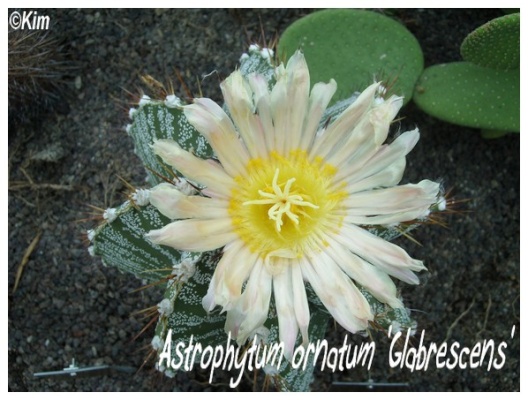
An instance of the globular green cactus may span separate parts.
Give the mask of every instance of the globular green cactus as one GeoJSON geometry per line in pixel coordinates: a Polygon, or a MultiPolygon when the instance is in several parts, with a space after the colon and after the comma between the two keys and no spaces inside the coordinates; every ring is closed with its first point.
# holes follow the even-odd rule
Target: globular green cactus
{"type": "MultiPolygon", "coordinates": [[[[170,221],[149,203],[149,189],[136,189],[120,207],[107,209],[104,213],[102,224],[87,233],[91,244],[90,253],[101,257],[104,263],[152,283],[156,282],[165,286],[164,295],[157,307],[159,316],[152,347],[159,355],[163,354],[169,331],[172,336],[172,341],[185,344],[192,340],[205,346],[226,346],[228,337],[224,330],[226,319],[225,314],[206,312],[202,305],[202,299],[206,293],[215,267],[221,257],[221,250],[202,253],[182,252],[169,247],[156,245],[145,238],[146,233],[164,226],[170,221]]],[[[178,142],[181,147],[204,159],[215,157],[203,136],[189,124],[182,110],[182,101],[172,94],[163,99],[153,99],[143,96],[136,107],[129,112],[133,122],[126,129],[134,141],[136,152],[147,168],[150,185],[155,185],[163,182],[174,185],[185,194],[197,193],[199,186],[180,177],[178,172],[167,165],[153,153],[151,146],[154,140],[170,138],[178,142]]],[[[265,370],[280,390],[307,391],[312,380],[313,364],[304,369],[295,369],[285,361],[277,370],[265,370]]],[[[372,328],[386,330],[392,324],[402,329],[415,328],[416,324],[410,317],[407,309],[394,310],[378,301],[362,289],[376,316],[372,328]]],[[[257,71],[267,78],[269,86],[273,84],[275,67],[271,51],[254,46],[241,59],[240,72],[247,74],[257,71]]],[[[308,290],[312,310],[308,336],[313,341],[323,339],[330,316],[312,291],[308,290]]],[[[272,303],[270,310],[270,317],[266,323],[264,336],[268,343],[277,343],[279,335],[276,312],[272,303]]],[[[370,230],[387,239],[402,233],[413,226],[381,227],[370,230]]],[[[354,98],[329,108],[322,123],[333,118],[343,110],[343,104],[350,104],[354,98]]],[[[162,363],[156,366],[168,376],[174,376],[175,370],[162,363]]],[[[177,358],[175,344],[172,348],[172,358],[177,358]]]]}
{"type": "Polygon", "coordinates": [[[500,70],[512,70],[520,68],[520,13],[516,13],[496,18],[481,26],[467,36],[464,40],[461,46],[461,54],[464,60],[468,61],[480,66],[492,68],[500,70]]]}
{"type": "Polygon", "coordinates": [[[426,69],[418,81],[414,97],[414,101],[422,110],[435,117],[455,124],[482,129],[519,132],[520,128],[520,75],[518,70],[508,71],[498,71],[493,69],[481,67],[468,62],[460,62],[432,66],[426,69]]]}
{"type": "Polygon", "coordinates": [[[375,12],[360,10],[326,10],[313,13],[297,21],[285,30],[280,39],[278,46],[279,57],[289,57],[300,47],[304,52],[313,82],[327,81],[333,77],[339,86],[333,101],[348,98],[353,91],[372,83],[374,79],[394,82],[391,93],[404,96],[404,104],[411,99],[415,83],[423,69],[423,56],[421,48],[415,37],[401,24],[390,18],[375,12]]]}

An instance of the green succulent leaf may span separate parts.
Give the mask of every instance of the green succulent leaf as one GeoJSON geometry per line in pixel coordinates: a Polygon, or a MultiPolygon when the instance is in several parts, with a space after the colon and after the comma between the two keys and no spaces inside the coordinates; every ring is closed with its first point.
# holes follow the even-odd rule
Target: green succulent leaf
{"type": "Polygon", "coordinates": [[[489,130],[483,129],[481,132],[481,136],[486,139],[493,139],[500,138],[507,134],[508,133],[507,131],[497,130],[489,130]]]}
{"type": "Polygon", "coordinates": [[[300,19],[287,28],[281,37],[278,46],[278,53],[281,58],[289,58],[299,47],[303,51],[310,70],[311,82],[327,82],[332,78],[336,80],[338,88],[333,100],[335,102],[349,97],[352,92],[362,89],[372,83],[374,79],[395,82],[391,90],[395,94],[404,96],[404,101],[408,102],[412,97],[414,85],[423,69],[423,54],[417,39],[400,23],[390,18],[375,12],[360,10],[339,10],[335,9],[316,12],[300,19]]]}
{"type": "Polygon", "coordinates": [[[461,53],[464,60],[468,61],[480,66],[492,68],[500,70],[520,69],[520,13],[516,13],[503,16],[492,20],[478,28],[467,36],[464,40],[461,46],[461,53]]]}
{"type": "Polygon", "coordinates": [[[417,83],[414,98],[415,102],[422,110],[435,117],[445,121],[464,126],[489,130],[496,130],[514,132],[520,132],[520,70],[502,71],[481,67],[469,62],[459,62],[432,66],[426,69],[417,83]]]}

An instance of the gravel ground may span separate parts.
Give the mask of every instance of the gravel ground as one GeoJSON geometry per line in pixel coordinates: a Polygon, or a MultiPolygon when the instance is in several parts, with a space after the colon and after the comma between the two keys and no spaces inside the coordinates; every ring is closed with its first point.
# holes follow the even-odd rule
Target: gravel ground
{"type": "MultiPolygon", "coordinates": [[[[51,17],[51,34],[66,43],[67,56],[76,67],[77,88],[72,87],[58,106],[31,125],[9,124],[9,184],[32,179],[35,185],[9,190],[9,321],[9,389],[13,391],[152,391],[156,390],[197,391],[228,390],[225,379],[219,377],[209,386],[204,371],[182,374],[171,380],[154,371],[152,360],[135,374],[118,373],[64,380],[34,379],[31,373],[65,368],[73,358],[81,365],[122,365],[140,368],[147,353],[152,331],[132,340],[145,323],[132,313],[159,302],[159,291],[152,290],[130,293],[142,283],[88,256],[85,230],[92,226],[90,204],[102,208],[121,203],[125,188],[117,176],[141,186],[146,175],[134,153],[131,140],[124,132],[128,110],[141,84],[139,76],[147,73],[159,79],[174,78],[174,70],[178,68],[194,93],[198,93],[198,77],[216,71],[199,84],[205,96],[220,100],[219,82],[235,68],[240,55],[264,31],[269,39],[310,10],[40,10],[51,17]],[[17,291],[12,294],[17,268],[27,247],[39,231],[43,233],[27,264],[17,291]],[[34,159],[44,150],[53,155],[53,162],[34,159]],[[60,186],[43,188],[49,182],[60,186]]],[[[403,296],[425,334],[424,344],[456,341],[470,348],[483,338],[506,343],[504,368],[487,370],[487,363],[477,369],[437,369],[432,363],[426,372],[389,367],[387,351],[390,341],[380,336],[371,370],[361,367],[344,372],[318,371],[312,390],[330,390],[334,381],[361,382],[371,378],[378,382],[408,383],[408,390],[433,391],[518,391],[520,387],[520,319],[519,135],[510,135],[498,140],[482,140],[477,131],[443,123],[427,116],[410,104],[403,111],[402,130],[419,126],[423,137],[408,158],[405,182],[437,178],[453,189],[457,199],[471,199],[462,206],[466,211],[447,217],[448,227],[426,226],[414,231],[421,247],[404,238],[398,241],[413,257],[424,260],[429,269],[418,287],[402,286],[403,296]],[[513,324],[517,326],[513,340],[510,335],[513,324]]],[[[418,38],[425,52],[426,65],[459,60],[458,47],[466,33],[499,14],[499,10],[408,10],[395,13],[418,38]]],[[[329,326],[329,339],[342,344],[344,331],[329,326]]],[[[239,389],[252,390],[251,381],[245,381],[239,389]]],[[[340,386],[340,390],[358,389],[340,386]]]]}

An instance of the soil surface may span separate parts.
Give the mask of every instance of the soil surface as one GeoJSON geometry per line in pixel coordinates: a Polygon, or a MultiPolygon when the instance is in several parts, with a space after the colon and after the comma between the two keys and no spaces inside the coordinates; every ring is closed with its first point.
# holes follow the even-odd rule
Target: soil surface
{"type": "MultiPolygon", "coordinates": [[[[88,256],[86,230],[94,225],[94,206],[102,209],[122,203],[126,189],[119,177],[141,187],[146,175],[134,152],[132,142],[123,129],[128,122],[128,109],[137,98],[141,84],[140,75],[149,74],[162,82],[174,81],[177,94],[186,95],[174,73],[180,71],[191,92],[220,100],[219,82],[235,69],[241,53],[264,32],[268,40],[311,10],[40,10],[39,14],[51,16],[50,34],[65,44],[65,57],[76,70],[65,78],[69,83],[58,104],[31,123],[12,122],[9,128],[9,359],[9,389],[13,391],[205,391],[228,390],[227,378],[219,374],[210,386],[206,372],[180,373],[172,380],[155,371],[150,359],[138,373],[111,372],[99,376],[62,379],[32,378],[32,373],[65,369],[73,359],[81,366],[99,365],[141,367],[149,350],[152,328],[133,341],[146,322],[133,312],[159,303],[160,293],[155,289],[131,292],[143,283],[88,256]],[[41,234],[13,294],[17,269],[31,241],[41,234]]],[[[420,128],[422,138],[409,156],[404,183],[428,178],[441,181],[459,199],[470,199],[460,205],[461,212],[447,216],[447,228],[427,224],[412,233],[421,246],[403,237],[396,241],[414,257],[423,260],[429,269],[419,286],[400,285],[404,299],[418,323],[418,335],[425,329],[424,344],[448,342],[472,349],[480,340],[495,340],[495,357],[502,341],[505,361],[501,369],[488,369],[487,358],[479,368],[437,368],[433,360],[425,372],[389,366],[389,338],[376,336],[376,352],[370,372],[364,367],[333,373],[329,368],[317,372],[311,390],[362,390],[350,383],[368,381],[398,383],[413,391],[518,391],[520,387],[520,162],[520,135],[514,134],[495,140],[482,140],[478,131],[445,123],[426,115],[411,103],[402,110],[401,130],[420,128]]],[[[502,13],[498,10],[390,10],[390,14],[406,25],[423,46],[426,66],[460,59],[458,48],[466,33],[502,13]]],[[[342,344],[345,332],[334,325],[328,327],[328,340],[338,346],[342,344]]],[[[252,377],[247,377],[237,390],[253,390],[252,377]]],[[[367,339],[354,335],[349,341],[359,343],[367,339]]]]}

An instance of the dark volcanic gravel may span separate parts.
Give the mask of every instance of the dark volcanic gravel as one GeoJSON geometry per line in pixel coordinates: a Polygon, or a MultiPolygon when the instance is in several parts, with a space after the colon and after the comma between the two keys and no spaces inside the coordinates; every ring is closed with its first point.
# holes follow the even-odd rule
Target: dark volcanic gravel
{"type": "MultiPolygon", "coordinates": [[[[66,368],[74,357],[79,365],[90,366],[101,364],[140,367],[148,351],[152,329],[134,341],[144,323],[133,312],[156,304],[160,299],[157,289],[130,293],[142,283],[88,256],[85,232],[93,223],[84,221],[94,212],[88,205],[104,208],[123,202],[125,187],[118,177],[141,186],[146,175],[123,128],[128,122],[127,111],[141,86],[140,75],[149,74],[162,81],[173,80],[177,93],[184,94],[173,71],[179,70],[195,94],[202,75],[216,71],[200,83],[203,94],[220,101],[219,82],[235,68],[242,52],[264,32],[270,38],[310,10],[39,10],[51,18],[51,34],[66,44],[67,57],[77,69],[71,78],[71,88],[62,100],[70,105],[48,113],[31,125],[9,125],[9,185],[31,178],[35,184],[54,184],[60,187],[14,187],[9,192],[9,323],[9,389],[13,391],[100,391],[161,390],[194,391],[228,390],[224,376],[217,377],[213,385],[207,385],[207,376],[202,370],[168,379],[154,370],[152,359],[137,374],[118,373],[62,380],[32,378],[32,373],[66,368]],[[12,294],[17,268],[29,244],[39,231],[43,233],[27,264],[16,293],[12,294]],[[34,156],[47,149],[54,161],[37,160],[34,156]],[[74,89],[74,77],[81,86],[74,89]]],[[[377,351],[370,372],[362,366],[345,372],[317,371],[312,390],[329,390],[333,381],[361,382],[371,378],[378,382],[409,383],[409,390],[434,391],[518,391],[520,387],[520,319],[519,135],[510,135],[497,140],[482,140],[478,131],[436,121],[410,104],[403,109],[402,130],[419,127],[423,137],[409,156],[404,182],[428,178],[441,180],[460,199],[470,199],[462,205],[463,212],[447,217],[448,229],[433,225],[417,229],[413,235],[423,246],[419,246],[404,238],[397,242],[429,267],[419,286],[401,285],[403,296],[425,334],[424,344],[459,341],[460,345],[471,348],[482,338],[506,343],[504,368],[487,370],[487,363],[476,369],[437,369],[432,361],[427,371],[411,372],[388,366],[388,339],[376,336],[377,351]],[[513,340],[510,336],[513,325],[517,325],[513,340]]],[[[500,15],[500,10],[391,10],[416,35],[423,48],[427,65],[459,60],[458,46],[466,34],[486,21],[500,15]]],[[[331,327],[327,336],[337,345],[343,342],[344,331],[331,327]]],[[[251,382],[247,379],[238,389],[252,390],[251,382]]]]}

